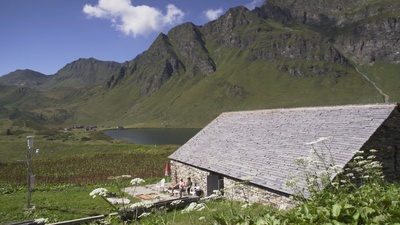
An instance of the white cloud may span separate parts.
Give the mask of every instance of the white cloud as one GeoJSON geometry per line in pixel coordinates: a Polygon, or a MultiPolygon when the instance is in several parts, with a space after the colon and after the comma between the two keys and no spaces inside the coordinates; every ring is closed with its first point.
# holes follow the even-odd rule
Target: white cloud
{"type": "Polygon", "coordinates": [[[246,8],[250,10],[253,10],[255,7],[260,6],[263,1],[264,0],[254,0],[250,3],[245,5],[246,8]]]}
{"type": "Polygon", "coordinates": [[[217,9],[209,9],[203,12],[205,16],[209,21],[217,19],[223,12],[223,9],[221,8],[217,9]]]}
{"type": "Polygon", "coordinates": [[[156,8],[145,5],[135,6],[132,5],[130,0],[99,0],[98,4],[94,6],[86,4],[83,8],[83,12],[90,17],[109,19],[114,27],[125,34],[135,37],[139,35],[145,36],[152,32],[161,32],[166,26],[175,25],[181,23],[185,14],[178,8],[174,5],[170,4],[168,5],[166,14],[156,8]]]}

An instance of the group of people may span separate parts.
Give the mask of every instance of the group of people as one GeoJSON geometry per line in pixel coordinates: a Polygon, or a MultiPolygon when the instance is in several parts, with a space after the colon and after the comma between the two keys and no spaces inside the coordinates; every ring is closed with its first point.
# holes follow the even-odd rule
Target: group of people
{"type": "Polygon", "coordinates": [[[184,178],[180,178],[180,181],[176,184],[168,188],[171,190],[171,196],[173,196],[174,192],[174,190],[178,189],[179,191],[179,196],[182,197],[182,193],[185,192],[187,192],[189,196],[190,192],[190,190],[192,186],[193,185],[190,177],[188,177],[186,182],[182,179],[184,178]]]}

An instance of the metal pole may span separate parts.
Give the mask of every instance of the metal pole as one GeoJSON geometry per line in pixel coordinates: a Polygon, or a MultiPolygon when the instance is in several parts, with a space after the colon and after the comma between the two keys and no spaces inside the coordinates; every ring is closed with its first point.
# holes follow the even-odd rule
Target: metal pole
{"type": "Polygon", "coordinates": [[[31,203],[31,173],[30,169],[31,163],[31,150],[33,147],[33,140],[34,136],[27,136],[27,173],[27,209],[29,209],[32,207],[30,203],[31,203]]]}

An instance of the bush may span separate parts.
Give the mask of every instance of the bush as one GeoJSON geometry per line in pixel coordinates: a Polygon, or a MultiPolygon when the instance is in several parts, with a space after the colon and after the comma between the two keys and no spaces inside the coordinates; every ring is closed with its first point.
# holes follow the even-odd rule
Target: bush
{"type": "Polygon", "coordinates": [[[82,136],[81,141],[90,141],[92,139],[88,137],[83,137],[82,136]]]}

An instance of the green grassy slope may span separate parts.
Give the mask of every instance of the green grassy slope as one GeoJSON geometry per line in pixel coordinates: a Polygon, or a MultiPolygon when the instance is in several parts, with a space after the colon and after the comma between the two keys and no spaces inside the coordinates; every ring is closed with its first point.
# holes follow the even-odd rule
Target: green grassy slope
{"type": "MultiPolygon", "coordinates": [[[[208,48],[217,64],[217,71],[211,75],[202,77],[176,76],[167,81],[157,93],[141,99],[133,104],[128,109],[126,98],[116,104],[125,104],[125,113],[114,121],[121,124],[128,124],[135,127],[148,126],[163,127],[167,126],[182,127],[202,127],[216,117],[222,112],[227,111],[290,107],[335,105],[348,104],[377,103],[383,102],[382,97],[375,88],[360,75],[353,67],[327,61],[315,61],[309,60],[305,57],[301,59],[289,59],[280,53],[276,53],[279,60],[249,60],[252,49],[267,48],[272,45],[280,35],[289,33],[286,28],[269,20],[270,30],[257,36],[257,41],[252,45],[246,48],[237,48],[222,46],[208,40],[208,48]],[[306,71],[310,68],[318,67],[327,68],[327,73],[322,76],[297,76],[281,72],[282,66],[306,71]]],[[[308,41],[312,44],[320,46],[306,50],[310,58],[324,54],[330,46],[318,43],[319,38],[314,35],[313,31],[307,31],[304,27],[290,30],[290,35],[296,35],[308,41]]],[[[250,27],[241,32],[248,34],[254,28],[250,27]]],[[[139,93],[135,93],[135,96],[139,97],[139,93]]]]}
{"type": "Polygon", "coordinates": [[[400,64],[376,63],[373,65],[365,65],[360,67],[360,72],[361,72],[369,77],[385,94],[389,95],[389,102],[400,102],[400,64]]]}
{"type": "MultiPolygon", "coordinates": [[[[166,86],[172,86],[173,92],[167,91],[167,88],[141,102],[140,106],[128,112],[125,117],[120,119],[121,123],[133,124],[137,126],[149,125],[154,126],[202,127],[224,111],[244,110],[255,109],[290,107],[370,103],[383,102],[378,92],[355,71],[350,71],[349,74],[339,79],[334,77],[295,77],[278,71],[275,64],[262,61],[255,62],[249,67],[246,62],[238,60],[231,60],[231,64],[225,64],[215,73],[201,80],[194,86],[174,83],[172,79],[166,86]]],[[[195,82],[194,80],[190,80],[185,83],[195,82]]]]}

